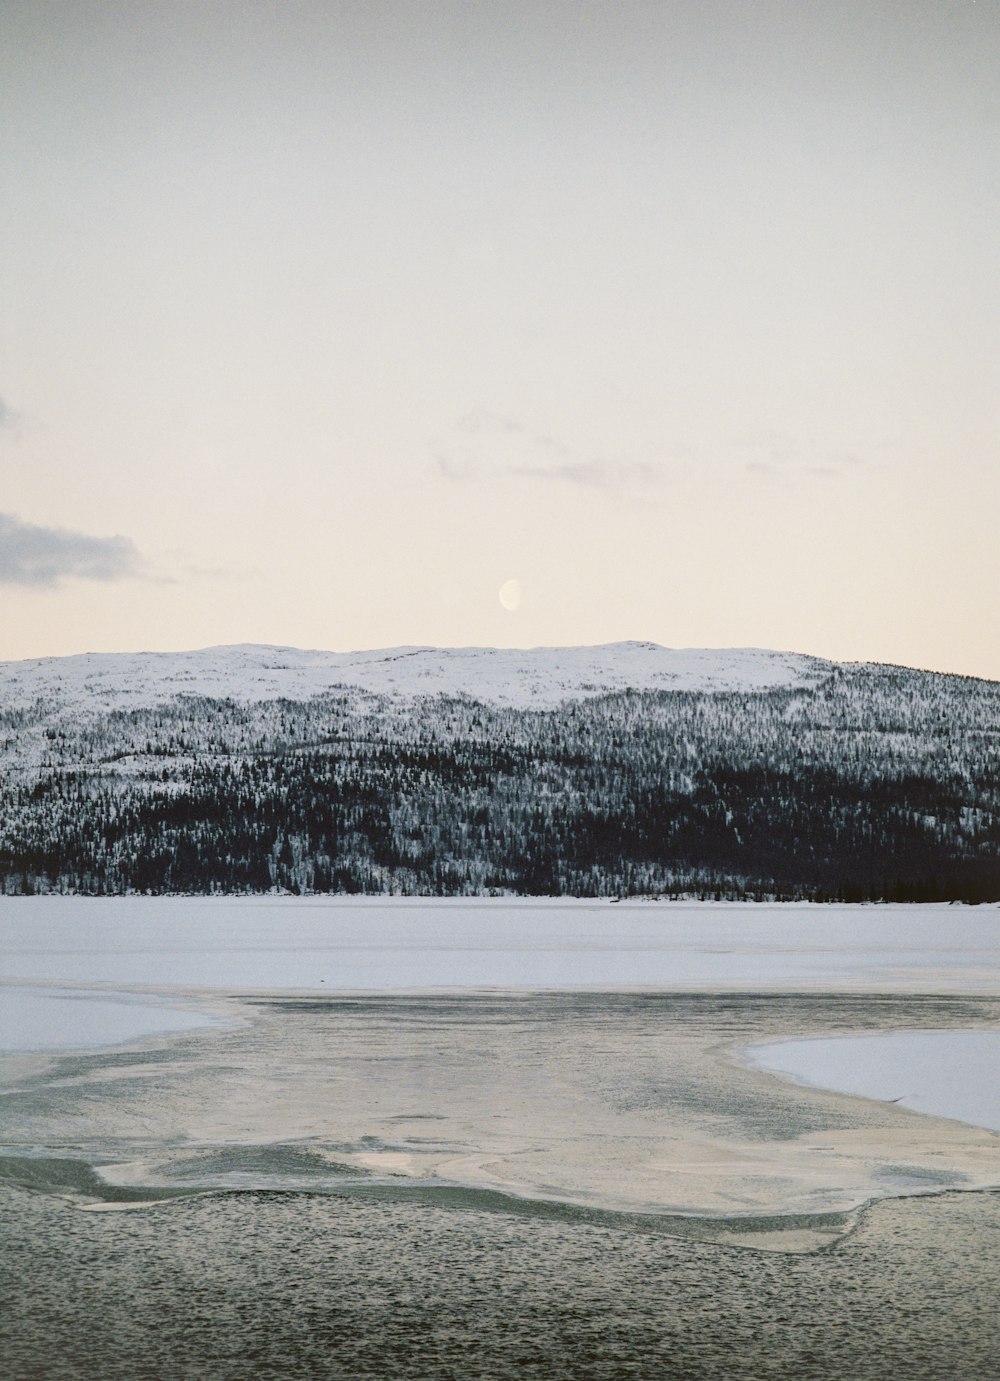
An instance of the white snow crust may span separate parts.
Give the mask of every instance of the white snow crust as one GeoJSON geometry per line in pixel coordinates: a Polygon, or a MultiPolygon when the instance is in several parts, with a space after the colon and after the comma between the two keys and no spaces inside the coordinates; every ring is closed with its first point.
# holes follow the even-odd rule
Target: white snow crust
{"type": "Polygon", "coordinates": [[[590,647],[516,649],[408,647],[343,653],[246,644],[184,652],[100,653],[0,663],[0,710],[17,710],[45,701],[53,710],[75,709],[81,713],[147,708],[185,696],[225,698],[247,703],[280,698],[303,700],[344,686],[399,699],[438,695],[467,697],[494,704],[545,709],[573,700],[621,690],[746,691],[803,687],[828,677],[836,664],[806,655],[757,649],[669,649],[650,642],[631,641],[590,647]]]}

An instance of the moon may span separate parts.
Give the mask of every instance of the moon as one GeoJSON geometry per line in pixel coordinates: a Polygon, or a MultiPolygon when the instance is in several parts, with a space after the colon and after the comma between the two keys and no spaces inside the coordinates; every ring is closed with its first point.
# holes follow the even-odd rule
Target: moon
{"type": "Polygon", "coordinates": [[[521,602],[521,585],[517,579],[509,579],[500,586],[498,593],[499,602],[507,611],[512,612],[517,610],[521,602]]]}

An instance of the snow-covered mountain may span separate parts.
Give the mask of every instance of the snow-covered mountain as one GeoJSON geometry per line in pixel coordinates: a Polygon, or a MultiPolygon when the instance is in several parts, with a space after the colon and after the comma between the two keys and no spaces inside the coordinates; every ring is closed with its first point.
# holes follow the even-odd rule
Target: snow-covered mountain
{"type": "Polygon", "coordinates": [[[179,654],[92,655],[0,664],[0,891],[164,892],[385,891],[426,894],[512,892],[594,895],[649,893],[794,897],[1000,900],[1000,683],[758,650],[670,650],[645,642],[601,647],[523,650],[405,648],[341,654],[245,645],[179,654]]]}
{"type": "Polygon", "coordinates": [[[553,708],[561,702],[621,690],[766,690],[811,685],[829,674],[834,664],[815,657],[756,649],[668,649],[653,643],[632,641],[591,647],[517,649],[407,647],[342,653],[259,645],[224,646],[180,653],[88,654],[0,663],[0,709],[24,708],[40,701],[72,713],[147,708],[183,695],[235,700],[244,703],[278,699],[304,700],[342,686],[402,698],[432,695],[458,696],[520,708],[553,708]]]}

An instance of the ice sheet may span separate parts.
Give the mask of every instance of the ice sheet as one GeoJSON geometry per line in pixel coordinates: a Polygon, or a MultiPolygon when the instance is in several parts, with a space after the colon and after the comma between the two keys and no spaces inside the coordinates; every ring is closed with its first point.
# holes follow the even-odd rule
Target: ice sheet
{"type": "Polygon", "coordinates": [[[1000,907],[788,905],[511,899],[295,898],[0,898],[0,980],[274,992],[299,989],[392,991],[413,988],[617,988],[748,990],[849,987],[883,991],[1000,991],[1000,907]]]}
{"type": "Polygon", "coordinates": [[[122,1044],[153,1035],[191,1030],[216,1024],[218,1019],[192,1005],[182,1005],[178,1000],[170,1005],[136,994],[47,989],[43,987],[0,986],[0,1051],[40,1051],[78,1049],[122,1044]]]}
{"type": "Polygon", "coordinates": [[[747,1051],[747,1057],[755,1067],[784,1074],[801,1083],[893,1103],[917,1111],[1000,1131],[1000,1031],[916,1031],[828,1038],[816,1038],[757,1046],[747,1051]]]}

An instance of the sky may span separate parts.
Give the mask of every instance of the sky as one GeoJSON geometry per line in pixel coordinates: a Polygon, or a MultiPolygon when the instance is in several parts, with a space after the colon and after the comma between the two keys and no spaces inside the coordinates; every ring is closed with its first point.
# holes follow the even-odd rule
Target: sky
{"type": "Polygon", "coordinates": [[[670,646],[758,646],[1000,677],[1000,6],[992,0],[63,0],[0,0],[0,658],[261,642],[342,650],[403,644],[529,646],[649,639],[670,646]]]}

